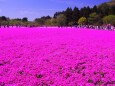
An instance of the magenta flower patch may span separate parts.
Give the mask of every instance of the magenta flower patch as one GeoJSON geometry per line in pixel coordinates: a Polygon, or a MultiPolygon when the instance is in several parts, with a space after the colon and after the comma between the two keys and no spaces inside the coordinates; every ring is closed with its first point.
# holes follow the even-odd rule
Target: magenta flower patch
{"type": "Polygon", "coordinates": [[[115,31],[94,30],[71,28],[73,29],[65,28],[60,29],[56,28],[36,28],[30,29],[32,28],[21,29],[17,28],[13,29],[9,28],[11,29],[0,29],[0,86],[114,86],[115,84],[115,31]]]}

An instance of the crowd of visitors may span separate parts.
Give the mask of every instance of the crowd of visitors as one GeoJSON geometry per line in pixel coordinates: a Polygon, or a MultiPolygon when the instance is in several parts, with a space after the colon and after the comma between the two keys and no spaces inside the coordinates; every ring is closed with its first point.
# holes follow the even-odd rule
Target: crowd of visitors
{"type": "Polygon", "coordinates": [[[73,27],[82,28],[95,29],[104,30],[115,30],[115,26],[110,24],[106,24],[108,25],[97,26],[91,25],[77,25],[73,27]]]}
{"type": "Polygon", "coordinates": [[[23,26],[19,25],[13,26],[14,25],[11,26],[7,25],[1,26],[0,24],[0,28],[16,28],[14,27],[18,28],[29,27],[30,28],[35,27],[39,27],[43,28],[44,27],[46,28],[51,27],[49,28],[53,27],[57,28],[55,27],[60,28],[64,27],[69,28],[70,27],[71,28],[75,28],[73,27],[78,28],[84,28],[85,30],[85,28],[89,29],[93,29],[104,30],[115,30],[115,26],[110,24],[106,24],[106,25],[97,26],[95,25],[79,25],[67,26],[33,26],[35,25],[29,26],[23,26]]]}

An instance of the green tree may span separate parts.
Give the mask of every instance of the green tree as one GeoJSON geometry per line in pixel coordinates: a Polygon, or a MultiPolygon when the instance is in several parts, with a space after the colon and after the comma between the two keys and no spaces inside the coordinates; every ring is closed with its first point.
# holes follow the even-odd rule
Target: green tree
{"type": "Polygon", "coordinates": [[[89,24],[94,25],[98,24],[98,22],[101,18],[98,17],[100,16],[96,13],[93,13],[89,15],[88,22],[89,24]]]}
{"type": "Polygon", "coordinates": [[[57,22],[56,18],[52,18],[51,21],[51,25],[53,26],[57,26],[57,22]]]}
{"type": "Polygon", "coordinates": [[[57,17],[56,22],[57,20],[57,25],[60,26],[65,26],[66,24],[66,16],[62,14],[61,14],[57,17]]]}
{"type": "Polygon", "coordinates": [[[106,4],[108,3],[105,3],[101,4],[98,8],[98,13],[102,15],[101,17],[105,16],[109,14],[109,10],[110,10],[108,5],[106,4]]]}
{"type": "Polygon", "coordinates": [[[83,25],[87,23],[87,19],[85,17],[81,17],[78,21],[78,24],[83,25]]]}
{"type": "Polygon", "coordinates": [[[72,19],[73,17],[73,22],[79,21],[78,20],[80,17],[80,12],[78,8],[76,6],[73,10],[72,19]]]}
{"type": "Polygon", "coordinates": [[[34,21],[37,25],[41,26],[45,25],[46,21],[52,18],[49,16],[44,16],[40,18],[36,18],[34,21]]]}
{"type": "Polygon", "coordinates": [[[90,13],[91,13],[91,8],[88,6],[89,7],[85,7],[81,8],[80,12],[81,18],[82,16],[88,18],[90,13]]]}
{"type": "Polygon", "coordinates": [[[43,26],[45,23],[44,19],[38,18],[37,18],[33,21],[36,23],[40,26],[43,26]]]}
{"type": "Polygon", "coordinates": [[[66,15],[66,25],[69,25],[69,22],[72,22],[72,15],[73,13],[72,8],[67,8],[65,12],[64,13],[65,17],[66,15]]]}
{"type": "Polygon", "coordinates": [[[19,27],[22,26],[22,19],[17,18],[15,19],[11,19],[9,22],[9,23],[11,26],[15,26],[19,27]]]}
{"type": "Polygon", "coordinates": [[[115,25],[115,15],[107,15],[109,16],[105,16],[103,19],[103,23],[106,24],[110,24],[115,25]]]}
{"type": "Polygon", "coordinates": [[[96,5],[94,6],[93,6],[92,10],[93,14],[94,12],[97,13],[97,9],[98,10],[96,5]]]}
{"type": "Polygon", "coordinates": [[[115,15],[115,4],[113,7],[112,5],[109,9],[109,15],[115,15]]]}
{"type": "Polygon", "coordinates": [[[27,17],[23,17],[25,18],[22,18],[22,22],[28,22],[28,18],[27,17]]]}
{"type": "Polygon", "coordinates": [[[51,26],[51,19],[47,19],[45,22],[46,27],[47,26],[51,26]]]}
{"type": "Polygon", "coordinates": [[[4,16],[1,16],[0,19],[0,26],[3,25],[4,26],[8,25],[9,20],[10,19],[4,16]]]}
{"type": "Polygon", "coordinates": [[[28,19],[29,18],[26,17],[22,18],[22,25],[27,27],[29,23],[28,24],[28,19]]]}
{"type": "Polygon", "coordinates": [[[56,12],[53,17],[53,18],[57,18],[57,16],[61,15],[59,14],[64,14],[66,12],[64,11],[60,12],[56,12]]]}

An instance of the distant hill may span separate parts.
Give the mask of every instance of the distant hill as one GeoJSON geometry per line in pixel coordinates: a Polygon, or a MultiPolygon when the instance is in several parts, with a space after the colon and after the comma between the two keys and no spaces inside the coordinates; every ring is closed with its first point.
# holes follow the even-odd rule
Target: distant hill
{"type": "Polygon", "coordinates": [[[115,0],[110,0],[112,1],[106,3],[110,6],[115,6],[115,0]]]}
{"type": "Polygon", "coordinates": [[[103,7],[105,8],[107,6],[111,7],[109,8],[114,7],[114,11],[115,9],[115,0],[111,0],[111,1],[103,3],[97,6],[98,7],[104,8],[103,7]]]}

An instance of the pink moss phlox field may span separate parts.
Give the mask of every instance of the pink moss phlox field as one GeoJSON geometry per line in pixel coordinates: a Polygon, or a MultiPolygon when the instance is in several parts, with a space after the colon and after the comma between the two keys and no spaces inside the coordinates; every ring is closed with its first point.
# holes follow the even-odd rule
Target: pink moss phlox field
{"type": "Polygon", "coordinates": [[[71,28],[22,28],[24,29],[18,28],[8,28],[6,29],[0,29],[0,86],[115,86],[115,31],[99,30],[95,30],[71,28]]]}

